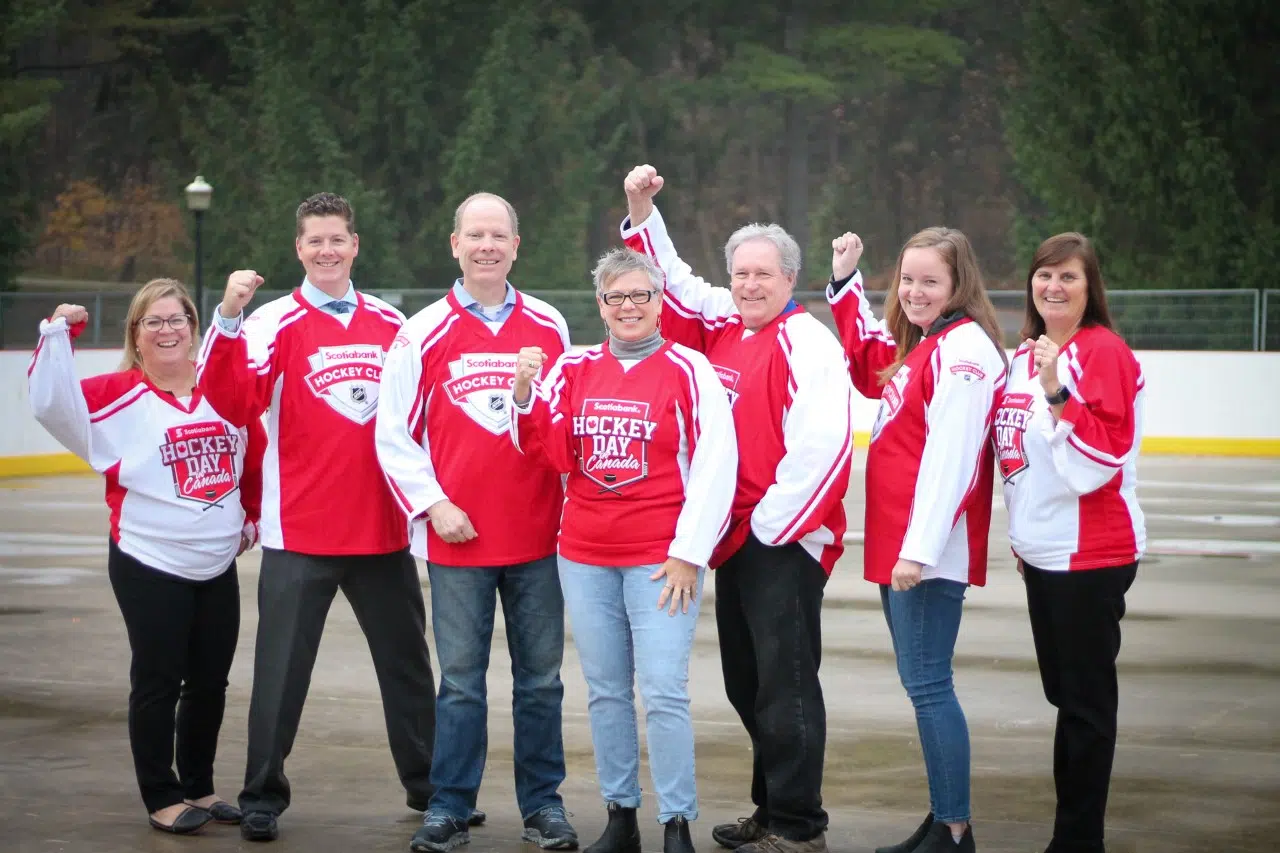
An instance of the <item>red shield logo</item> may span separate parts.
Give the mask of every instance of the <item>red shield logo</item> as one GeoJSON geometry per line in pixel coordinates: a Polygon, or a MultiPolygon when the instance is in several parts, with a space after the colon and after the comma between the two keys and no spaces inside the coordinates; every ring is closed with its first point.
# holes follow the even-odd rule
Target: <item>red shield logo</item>
{"type": "Polygon", "coordinates": [[[740,395],[739,391],[737,390],[740,379],[740,372],[729,368],[718,365],[712,365],[715,371],[722,384],[725,388],[728,396],[731,407],[736,403],[740,395]]]}
{"type": "Polygon", "coordinates": [[[881,403],[877,412],[877,417],[872,429],[870,441],[874,442],[886,424],[893,419],[902,407],[905,397],[906,387],[910,379],[911,367],[902,364],[881,392],[881,403]]]}
{"type": "Polygon", "coordinates": [[[1010,481],[1029,465],[1024,445],[1025,433],[1032,414],[1030,410],[1033,400],[1032,395],[1025,393],[1011,393],[1004,396],[996,413],[993,426],[993,441],[999,467],[1003,478],[1006,482],[1010,481]]]}
{"type": "Polygon", "coordinates": [[[239,489],[235,461],[240,448],[241,437],[224,422],[215,421],[170,427],[166,431],[166,442],[160,446],[161,460],[172,471],[176,497],[205,505],[205,509],[214,506],[221,506],[222,500],[239,489]]]}
{"type": "Polygon", "coordinates": [[[586,477],[600,486],[602,491],[617,492],[622,487],[648,477],[647,447],[659,425],[649,419],[649,403],[610,399],[588,399],[583,402],[581,413],[572,419],[573,435],[578,439],[581,470],[586,477]]]}

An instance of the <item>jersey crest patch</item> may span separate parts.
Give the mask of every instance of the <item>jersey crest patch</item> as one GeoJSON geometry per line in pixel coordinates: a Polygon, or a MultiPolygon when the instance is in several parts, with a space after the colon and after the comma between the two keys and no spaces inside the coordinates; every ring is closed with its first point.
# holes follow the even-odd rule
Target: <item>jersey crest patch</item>
{"type": "Polygon", "coordinates": [[[910,378],[911,368],[904,364],[897,371],[883,389],[881,395],[881,404],[877,412],[877,417],[873,427],[870,440],[874,442],[886,424],[893,419],[901,408],[905,397],[905,390],[910,378]]]}
{"type": "Polygon", "coordinates": [[[322,399],[337,413],[358,424],[367,424],[376,413],[384,351],[378,344],[350,344],[341,346],[321,347],[307,359],[313,371],[305,377],[306,384],[318,398],[322,399]]]}
{"type": "Polygon", "coordinates": [[[451,403],[461,408],[465,414],[480,426],[495,435],[503,435],[508,431],[510,422],[506,402],[513,386],[517,359],[516,353],[466,353],[449,363],[450,378],[442,384],[451,403]]]}
{"type": "Polygon", "coordinates": [[[1009,482],[1029,465],[1024,443],[1026,430],[1032,415],[1030,410],[1033,400],[1032,395],[1025,393],[1012,393],[1004,395],[996,414],[993,425],[993,441],[1000,472],[1005,482],[1009,482]]]}
{"type": "Polygon", "coordinates": [[[161,462],[171,470],[176,497],[203,505],[205,510],[221,504],[227,497],[239,489],[235,461],[241,446],[241,436],[224,422],[213,421],[169,427],[166,431],[165,443],[160,446],[161,462]]]}
{"type": "Polygon", "coordinates": [[[731,409],[736,403],[741,393],[737,390],[741,375],[739,371],[713,364],[713,368],[725,389],[730,403],[731,409]]]}
{"type": "Polygon", "coordinates": [[[622,487],[645,479],[648,473],[647,448],[659,424],[649,419],[649,403],[614,399],[585,399],[580,414],[572,418],[573,436],[578,439],[580,467],[586,477],[600,486],[602,490],[617,493],[622,487]]]}

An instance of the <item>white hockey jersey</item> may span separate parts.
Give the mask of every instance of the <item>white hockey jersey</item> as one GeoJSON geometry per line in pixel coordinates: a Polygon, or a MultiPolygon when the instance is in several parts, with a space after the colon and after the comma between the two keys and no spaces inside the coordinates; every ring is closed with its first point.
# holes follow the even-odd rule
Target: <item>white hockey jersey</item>
{"type": "Polygon", "coordinates": [[[1101,326],[1080,329],[1061,349],[1058,364],[1059,379],[1072,392],[1060,421],[1055,421],[1025,344],[1016,351],[994,425],[994,442],[1008,511],[1011,543],[1016,556],[1043,570],[1064,571],[1121,566],[1137,561],[1146,550],[1145,520],[1136,497],[1136,460],[1140,449],[1145,391],[1140,365],[1122,338],[1101,326]]]}
{"type": "Polygon", "coordinates": [[[255,543],[261,500],[261,469],[266,435],[259,421],[239,429],[223,418],[196,388],[185,402],[154,386],[139,369],[107,374],[80,381],[75,372],[70,331],[64,317],[40,323],[40,338],[28,371],[30,401],[35,417],[56,439],[106,478],[106,500],[110,513],[110,535],[123,552],[154,569],[190,580],[203,581],[224,573],[238,552],[242,535],[255,543]]]}

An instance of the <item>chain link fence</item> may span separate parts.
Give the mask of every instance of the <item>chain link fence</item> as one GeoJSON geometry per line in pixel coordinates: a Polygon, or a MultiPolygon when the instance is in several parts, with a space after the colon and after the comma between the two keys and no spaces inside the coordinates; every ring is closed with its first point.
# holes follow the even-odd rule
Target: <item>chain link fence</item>
{"type": "MultiPolygon", "coordinates": [[[[1109,290],[1108,300],[1118,330],[1135,350],[1280,350],[1280,290],[1109,290]]],[[[60,303],[83,304],[90,313],[90,326],[78,342],[84,347],[123,347],[125,321],[132,292],[122,291],[82,291],[69,289],[52,292],[25,291],[0,293],[0,349],[32,349],[37,342],[39,322],[60,303]]],[[[529,291],[559,309],[565,316],[574,343],[587,344],[601,341],[604,331],[592,290],[529,291]]],[[[1016,345],[1024,316],[1025,301],[1023,291],[991,291],[1007,346],[1016,345]]],[[[408,317],[446,294],[447,290],[378,290],[368,291],[396,306],[408,317]]],[[[822,291],[798,291],[794,298],[834,330],[830,311],[822,291]]],[[[221,291],[205,290],[201,315],[206,326],[222,296],[221,291]]],[[[284,291],[258,290],[249,310],[288,293],[284,291]]],[[[868,293],[877,316],[883,316],[884,291],[868,293]]]]}

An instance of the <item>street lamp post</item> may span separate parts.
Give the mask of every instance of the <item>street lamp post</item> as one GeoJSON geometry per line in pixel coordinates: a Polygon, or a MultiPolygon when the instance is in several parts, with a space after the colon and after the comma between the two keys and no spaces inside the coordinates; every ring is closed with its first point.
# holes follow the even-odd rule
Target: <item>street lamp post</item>
{"type": "Polygon", "coordinates": [[[195,215],[195,261],[194,265],[195,301],[197,312],[204,313],[202,271],[202,223],[203,215],[210,207],[213,188],[199,175],[184,189],[188,207],[195,215]]]}

